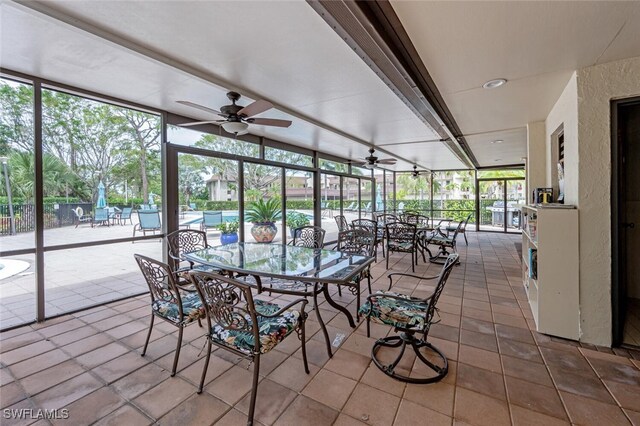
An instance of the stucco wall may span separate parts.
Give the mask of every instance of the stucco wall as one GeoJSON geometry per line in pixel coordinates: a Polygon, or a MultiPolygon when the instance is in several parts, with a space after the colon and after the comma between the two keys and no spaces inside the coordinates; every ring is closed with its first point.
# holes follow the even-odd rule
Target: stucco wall
{"type": "Polygon", "coordinates": [[[545,122],[546,144],[546,186],[550,187],[554,186],[552,179],[552,168],[557,168],[557,162],[552,161],[552,136],[560,126],[564,126],[565,162],[565,183],[564,188],[565,200],[565,204],[569,204],[578,205],[579,197],[579,172],[578,133],[578,110],[577,87],[577,73],[574,72],[558,100],[549,114],[545,122]]]}
{"type": "Polygon", "coordinates": [[[557,166],[552,160],[552,140],[554,132],[563,124],[565,143],[565,203],[578,205],[579,210],[580,300],[581,341],[601,345],[609,346],[612,340],[611,281],[611,235],[610,231],[611,217],[610,205],[611,149],[610,100],[636,96],[640,96],[640,57],[580,69],[573,74],[564,90],[545,121],[546,145],[546,185],[552,186],[552,168],[557,166]]]}
{"type": "Polygon", "coordinates": [[[611,221],[610,200],[611,159],[610,142],[611,138],[610,107],[610,100],[640,95],[640,57],[637,57],[581,69],[577,73],[579,173],[580,245],[580,287],[581,321],[584,341],[597,344],[611,345],[611,240],[610,225],[611,221]]]}

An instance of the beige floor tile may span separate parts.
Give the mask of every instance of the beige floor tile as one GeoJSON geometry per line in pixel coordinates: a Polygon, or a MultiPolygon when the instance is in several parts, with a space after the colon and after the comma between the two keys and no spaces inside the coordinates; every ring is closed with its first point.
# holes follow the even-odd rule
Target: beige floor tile
{"type": "Polygon", "coordinates": [[[116,381],[111,385],[119,394],[128,399],[132,399],[170,377],[170,372],[159,367],[154,364],[148,364],[143,367],[128,375],[116,381]]]}
{"type": "Polygon", "coordinates": [[[45,390],[69,379],[85,372],[85,369],[73,360],[69,360],[55,366],[29,376],[21,380],[21,383],[27,393],[31,395],[35,395],[45,390]]]}
{"type": "Polygon", "coordinates": [[[458,388],[456,392],[455,409],[454,415],[455,419],[469,424],[481,426],[492,426],[509,425],[511,424],[509,412],[507,405],[504,401],[498,400],[482,394],[461,388],[458,388]]]}
{"type": "MultiPolygon", "coordinates": [[[[272,424],[284,411],[296,397],[297,393],[289,389],[270,380],[266,379],[259,383],[257,392],[255,408],[254,419],[259,422],[265,424],[272,424]]],[[[239,403],[235,405],[235,408],[245,414],[249,413],[250,394],[247,394],[239,403]]]]}
{"type": "Polygon", "coordinates": [[[310,374],[305,374],[302,361],[294,357],[290,357],[277,367],[274,371],[269,374],[268,378],[271,380],[297,392],[301,392],[304,388],[321,369],[313,364],[309,364],[310,374]]]}
{"type": "Polygon", "coordinates": [[[145,426],[153,423],[150,419],[130,405],[125,405],[109,415],[106,416],[95,424],[95,426],[121,426],[125,425],[130,426],[145,426]]]}
{"type": "Polygon", "coordinates": [[[460,362],[497,373],[501,373],[502,369],[500,356],[495,352],[480,349],[470,346],[460,345],[459,349],[458,360],[460,362]]]}
{"type": "Polygon", "coordinates": [[[104,387],[80,399],[65,407],[68,411],[69,415],[69,419],[62,419],[51,421],[55,425],[67,425],[71,419],[75,425],[86,424],[90,424],[114,411],[127,402],[115,392],[108,388],[104,387]]]}
{"type": "Polygon", "coordinates": [[[76,358],[78,362],[87,368],[93,368],[128,352],[128,348],[118,343],[114,342],[84,354],[76,358]]]}
{"type": "Polygon", "coordinates": [[[158,419],[182,402],[195,393],[197,389],[191,384],[178,377],[172,377],[162,382],[158,385],[139,396],[133,401],[136,405],[152,418],[158,419]]]}
{"type": "Polygon", "coordinates": [[[452,424],[452,418],[410,401],[403,400],[400,404],[396,418],[394,422],[394,426],[410,426],[427,423],[434,426],[447,426],[452,424]]]}
{"type": "Polygon", "coordinates": [[[0,387],[0,408],[5,408],[25,399],[27,395],[22,388],[18,382],[14,382],[0,387]]]}
{"type": "Polygon", "coordinates": [[[315,426],[332,425],[338,416],[339,412],[306,396],[299,395],[295,400],[278,419],[275,424],[277,426],[315,426]]]}
{"type": "Polygon", "coordinates": [[[534,411],[529,410],[525,408],[514,405],[512,405],[511,410],[514,426],[568,426],[569,422],[534,411]]]}
{"type": "Polygon", "coordinates": [[[204,389],[207,392],[220,399],[228,404],[233,405],[251,390],[253,374],[245,369],[237,366],[234,366],[221,375],[204,389]]]}
{"type": "Polygon", "coordinates": [[[71,358],[68,355],[59,349],[54,349],[54,350],[12,365],[9,368],[14,377],[20,379],[32,374],[61,363],[71,358]]]}
{"type": "Polygon", "coordinates": [[[331,407],[337,409],[342,409],[351,394],[357,383],[356,381],[323,369],[315,376],[302,392],[302,394],[331,407]]]}
{"type": "MultiPolygon", "coordinates": [[[[217,356],[216,353],[212,353],[209,362],[205,379],[205,385],[209,383],[231,368],[235,365],[217,356]]],[[[192,364],[185,368],[180,369],[180,361],[177,374],[181,377],[187,380],[197,386],[199,386],[205,361],[204,359],[200,359],[200,360],[192,364]]],[[[169,368],[165,368],[165,370],[170,371],[170,366],[169,368]]],[[[206,356],[204,353],[202,358],[206,356]]]]}
{"type": "Polygon", "coordinates": [[[355,419],[345,414],[340,414],[334,424],[334,426],[359,426],[366,425],[367,423],[355,419]]]}
{"type": "MultiPolygon", "coordinates": [[[[219,420],[215,424],[215,426],[245,426],[247,423],[247,415],[246,415],[235,409],[233,409],[228,412],[219,420]]],[[[258,426],[263,425],[255,420],[254,422],[254,426],[258,426]]]]}
{"type": "Polygon", "coordinates": [[[568,420],[564,408],[556,390],[545,386],[535,384],[511,377],[506,376],[506,385],[508,397],[510,404],[518,405],[522,407],[558,418],[562,420],[568,420]]]}
{"type": "Polygon", "coordinates": [[[371,364],[360,380],[363,383],[375,388],[392,394],[399,397],[403,395],[406,385],[404,382],[392,378],[384,373],[374,364],[371,364]]]}
{"type": "Polygon", "coordinates": [[[423,406],[439,412],[448,416],[453,416],[455,388],[453,385],[442,382],[428,384],[407,384],[403,399],[417,403],[423,406]]]}
{"type": "Polygon", "coordinates": [[[52,343],[42,338],[42,340],[2,353],[2,363],[9,366],[55,349],[55,345],[52,343]]]}
{"type": "Polygon", "coordinates": [[[617,425],[627,424],[628,422],[622,410],[616,405],[602,403],[591,399],[565,392],[560,392],[561,396],[563,400],[572,423],[579,424],[617,425]]]}
{"type": "Polygon", "coordinates": [[[231,407],[223,402],[207,393],[193,395],[173,409],[156,423],[160,426],[171,426],[179,424],[193,426],[205,426],[213,424],[224,415],[231,407]]]}
{"type": "Polygon", "coordinates": [[[325,366],[326,369],[355,380],[359,380],[371,362],[370,356],[364,356],[354,352],[344,349],[340,349],[334,353],[333,357],[329,360],[325,366]]]}
{"type": "Polygon", "coordinates": [[[356,388],[344,407],[344,413],[353,417],[362,419],[366,418],[367,423],[373,425],[392,425],[400,400],[398,397],[363,384],[359,384],[356,388]]]}
{"type": "Polygon", "coordinates": [[[148,363],[149,361],[134,352],[128,352],[93,369],[92,372],[98,376],[107,383],[109,384],[142,367],[148,363]]]}
{"type": "Polygon", "coordinates": [[[88,373],[84,373],[65,382],[59,384],[39,394],[33,398],[34,403],[38,406],[44,409],[58,409],[62,408],[102,387],[102,383],[88,373]]]}

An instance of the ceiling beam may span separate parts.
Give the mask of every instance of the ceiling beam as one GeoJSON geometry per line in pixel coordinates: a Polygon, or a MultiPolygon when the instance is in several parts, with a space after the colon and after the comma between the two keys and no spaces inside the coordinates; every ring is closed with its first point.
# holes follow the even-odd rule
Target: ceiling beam
{"type": "Polygon", "coordinates": [[[474,168],[480,166],[456,122],[444,101],[390,3],[386,0],[355,1],[349,0],[306,0],[311,6],[361,58],[421,120],[438,134],[445,144],[457,158],[469,167],[474,168]]]}

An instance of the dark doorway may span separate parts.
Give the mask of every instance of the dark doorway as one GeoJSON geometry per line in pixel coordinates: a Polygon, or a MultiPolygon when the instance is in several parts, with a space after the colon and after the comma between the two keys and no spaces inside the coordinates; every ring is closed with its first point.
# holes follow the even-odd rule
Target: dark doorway
{"type": "Polygon", "coordinates": [[[614,346],[627,345],[640,347],[640,261],[640,188],[640,98],[612,101],[612,266],[613,342],[614,346]]]}

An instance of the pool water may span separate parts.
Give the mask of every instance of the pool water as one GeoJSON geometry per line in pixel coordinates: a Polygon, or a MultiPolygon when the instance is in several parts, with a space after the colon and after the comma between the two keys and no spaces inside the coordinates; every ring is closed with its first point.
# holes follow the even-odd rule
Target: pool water
{"type": "MultiPolygon", "coordinates": [[[[239,221],[239,211],[222,211],[222,220],[225,222],[239,221]]],[[[200,223],[202,222],[202,216],[201,212],[197,212],[201,216],[179,223],[182,225],[188,225],[200,223]]],[[[306,215],[309,220],[313,220],[313,216],[306,214],[306,215]]],[[[297,212],[299,211],[293,210],[288,211],[291,212],[297,212]]]]}

